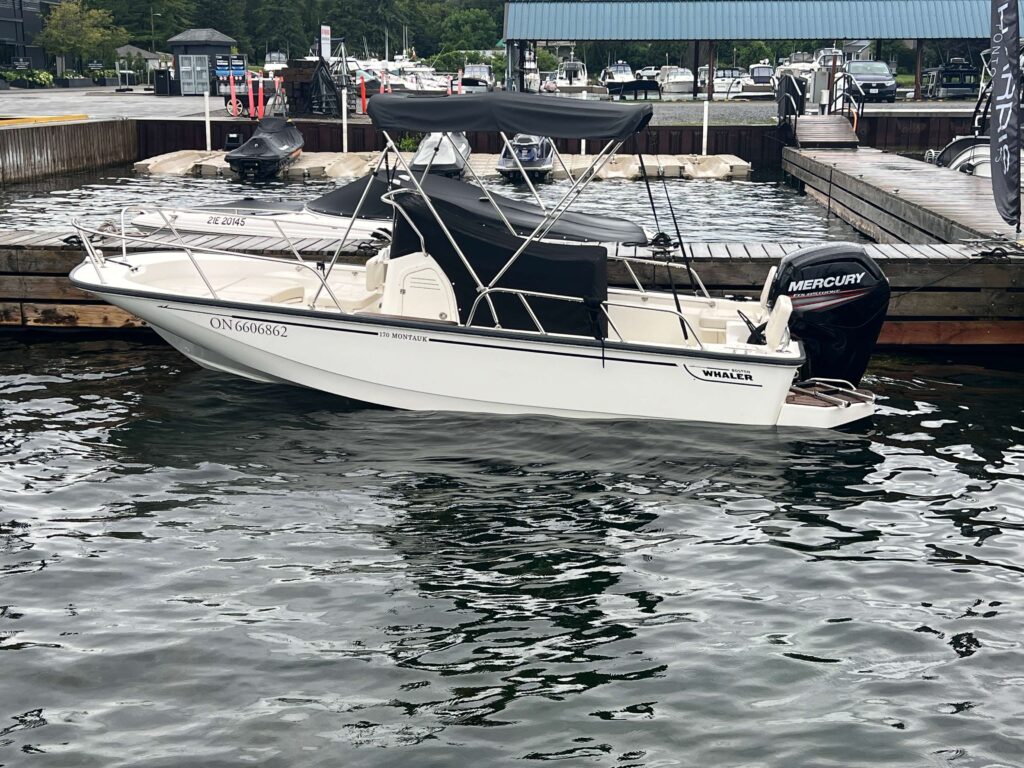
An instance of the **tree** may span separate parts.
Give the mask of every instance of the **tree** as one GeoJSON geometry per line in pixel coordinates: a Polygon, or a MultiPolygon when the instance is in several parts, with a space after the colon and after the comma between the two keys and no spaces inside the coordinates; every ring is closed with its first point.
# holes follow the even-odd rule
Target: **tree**
{"type": "Polygon", "coordinates": [[[47,17],[43,30],[34,40],[51,54],[74,57],[80,69],[82,60],[96,56],[109,58],[115,48],[126,43],[129,38],[128,32],[122,27],[115,26],[112,14],[106,10],[99,9],[87,10],[81,0],[66,0],[53,8],[47,17]]]}
{"type": "Polygon", "coordinates": [[[490,14],[480,9],[465,9],[450,14],[442,24],[441,41],[445,48],[467,50],[487,50],[493,47],[498,38],[494,21],[490,14]]]}
{"type": "Polygon", "coordinates": [[[146,3],[135,0],[89,0],[90,7],[106,10],[112,14],[116,23],[127,29],[131,43],[148,50],[153,47],[159,49],[165,45],[167,39],[181,32],[191,26],[195,10],[195,0],[150,0],[146,3]]]}
{"type": "Polygon", "coordinates": [[[304,56],[316,34],[314,29],[305,27],[303,14],[291,9],[283,9],[279,0],[255,0],[250,19],[250,35],[254,49],[253,55],[260,59],[268,51],[280,50],[289,52],[292,57],[304,56]]]}

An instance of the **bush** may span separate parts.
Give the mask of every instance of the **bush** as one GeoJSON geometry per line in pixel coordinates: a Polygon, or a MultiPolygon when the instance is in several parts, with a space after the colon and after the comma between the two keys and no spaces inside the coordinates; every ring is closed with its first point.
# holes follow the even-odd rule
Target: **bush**
{"type": "Polygon", "coordinates": [[[30,69],[26,70],[10,70],[0,71],[0,78],[8,82],[20,81],[24,81],[39,87],[52,87],[54,80],[53,75],[46,71],[42,70],[37,70],[30,69]]]}

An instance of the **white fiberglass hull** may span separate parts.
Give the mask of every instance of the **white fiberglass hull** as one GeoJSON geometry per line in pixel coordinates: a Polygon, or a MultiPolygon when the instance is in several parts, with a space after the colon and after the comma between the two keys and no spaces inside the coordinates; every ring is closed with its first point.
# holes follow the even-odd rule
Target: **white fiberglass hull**
{"type": "MultiPolygon", "coordinates": [[[[131,223],[138,229],[152,232],[161,231],[172,237],[171,227],[179,234],[201,233],[205,234],[246,235],[255,237],[322,238],[341,238],[351,222],[350,217],[321,214],[306,210],[257,211],[248,212],[243,209],[231,213],[212,209],[163,209],[162,213],[148,212],[135,217],[131,223]]],[[[379,230],[390,232],[391,220],[358,218],[353,222],[349,241],[366,239],[379,230]]]]}
{"type": "Polygon", "coordinates": [[[501,414],[532,414],[594,419],[641,418],[715,422],[765,426],[777,424],[797,366],[744,364],[697,357],[606,349],[603,356],[599,346],[562,345],[540,340],[509,339],[500,334],[472,334],[439,328],[294,315],[256,309],[241,310],[116,295],[99,295],[146,320],[180,351],[201,365],[263,381],[287,382],[370,403],[411,410],[465,411],[501,414]]]}

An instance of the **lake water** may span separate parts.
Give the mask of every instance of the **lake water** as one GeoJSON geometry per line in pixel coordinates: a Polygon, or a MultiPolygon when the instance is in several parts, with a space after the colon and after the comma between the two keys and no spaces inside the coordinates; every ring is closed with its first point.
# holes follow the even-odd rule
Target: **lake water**
{"type": "MultiPolygon", "coordinates": [[[[834,217],[827,217],[820,207],[777,180],[741,182],[693,181],[677,179],[651,183],[659,218],[656,224],[643,184],[624,181],[593,182],[572,210],[598,212],[634,219],[654,230],[675,231],[666,201],[671,200],[683,237],[694,241],[816,242],[824,240],[862,240],[854,229],[834,217]]],[[[70,229],[73,218],[119,222],[121,209],[130,205],[194,206],[243,198],[309,200],[349,180],[318,180],[248,184],[228,179],[185,177],[136,177],[127,169],[113,169],[101,172],[81,174],[0,188],[0,229],[70,229]]],[[[556,202],[568,188],[567,181],[539,185],[539,192],[546,203],[556,202]]],[[[496,193],[532,200],[528,188],[495,181],[489,185],[496,193]]]]}
{"type": "MultiPolygon", "coordinates": [[[[388,411],[304,390],[263,385],[202,370],[152,340],[0,335],[0,766],[489,766],[548,762],[569,766],[936,766],[989,768],[1024,764],[1024,368],[1017,354],[875,357],[865,383],[882,397],[879,416],[850,432],[791,432],[643,422],[595,422],[388,411]]],[[[815,208],[778,185],[677,183],[689,230],[707,239],[850,239],[815,208]]],[[[121,201],[180,194],[192,203],[239,189],[224,181],[111,180],[7,196],[0,224],[35,216],[61,222],[69,199],[106,215],[116,189],[121,201]]],[[[642,215],[639,185],[597,185],[618,210],[642,215]]],[[[671,397],[673,393],[641,391],[623,397],[671,397]]]]}
{"type": "Polygon", "coordinates": [[[314,392],[257,384],[197,369],[165,346],[131,341],[51,341],[6,337],[0,351],[0,764],[74,766],[393,766],[509,765],[522,760],[598,766],[1016,766],[1022,764],[1024,712],[1024,434],[1021,427],[1021,368],[955,358],[878,358],[867,383],[884,397],[881,415],[854,433],[799,433],[641,422],[604,423],[391,411],[360,406],[314,392]]]}

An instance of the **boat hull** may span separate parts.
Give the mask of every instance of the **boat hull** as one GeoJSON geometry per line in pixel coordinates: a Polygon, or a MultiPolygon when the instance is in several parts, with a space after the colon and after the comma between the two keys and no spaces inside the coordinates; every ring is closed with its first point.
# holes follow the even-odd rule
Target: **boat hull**
{"type": "MultiPolygon", "coordinates": [[[[164,211],[176,231],[183,234],[188,233],[247,235],[255,237],[279,237],[284,236],[294,239],[314,237],[319,238],[340,238],[345,232],[351,220],[347,217],[325,215],[306,210],[257,211],[246,211],[242,209],[217,209],[171,209],[164,211]]],[[[390,232],[391,220],[359,218],[353,224],[349,239],[354,241],[369,238],[375,232],[382,230],[390,232]]],[[[167,222],[159,213],[149,212],[135,217],[131,222],[134,227],[145,231],[154,232],[167,229],[167,222]]]]}
{"type": "Polygon", "coordinates": [[[148,322],[173,346],[200,365],[262,381],[287,382],[378,405],[413,410],[465,411],[501,414],[531,414],[594,419],[664,419],[768,426],[778,424],[788,391],[801,360],[773,365],[692,353],[682,354],[585,342],[567,343],[499,331],[471,331],[453,326],[251,306],[219,306],[210,301],[186,301],[109,292],[76,279],[76,283],[148,322]]]}

